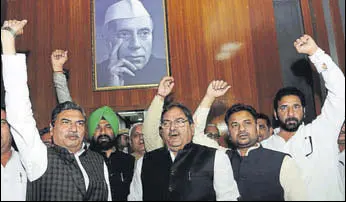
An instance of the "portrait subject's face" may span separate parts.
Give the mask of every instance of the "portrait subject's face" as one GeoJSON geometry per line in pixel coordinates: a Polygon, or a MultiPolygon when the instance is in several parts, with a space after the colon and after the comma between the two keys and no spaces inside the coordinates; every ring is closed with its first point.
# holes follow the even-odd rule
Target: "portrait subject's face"
{"type": "Polygon", "coordinates": [[[145,16],[143,17],[139,17],[124,19],[119,19],[111,21],[108,25],[109,36],[111,41],[112,46],[110,51],[113,55],[110,57],[115,57],[120,60],[124,59],[128,61],[134,65],[139,70],[143,69],[148,62],[150,58],[152,50],[152,44],[153,36],[152,38],[153,27],[152,18],[145,16]],[[112,53],[118,40],[122,40],[122,44],[121,44],[117,53],[112,53]]]}

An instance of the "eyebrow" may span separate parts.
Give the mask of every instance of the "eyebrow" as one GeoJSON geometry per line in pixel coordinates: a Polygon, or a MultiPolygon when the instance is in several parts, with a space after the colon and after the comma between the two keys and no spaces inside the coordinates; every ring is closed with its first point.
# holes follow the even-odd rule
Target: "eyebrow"
{"type": "Polygon", "coordinates": [[[61,121],[73,121],[71,120],[66,118],[62,118],[61,121]]]}
{"type": "Polygon", "coordinates": [[[231,124],[236,123],[238,123],[246,121],[253,121],[253,119],[246,119],[239,121],[235,121],[231,122],[231,124]]]}
{"type": "MultiPolygon", "coordinates": [[[[67,118],[63,118],[59,121],[67,121],[72,122],[72,120],[67,118]]],[[[75,122],[85,122],[85,120],[84,120],[80,119],[82,120],[78,120],[75,122]]]]}
{"type": "Polygon", "coordinates": [[[116,31],[117,33],[120,32],[132,32],[134,31],[126,28],[124,29],[120,29],[116,31]]]}

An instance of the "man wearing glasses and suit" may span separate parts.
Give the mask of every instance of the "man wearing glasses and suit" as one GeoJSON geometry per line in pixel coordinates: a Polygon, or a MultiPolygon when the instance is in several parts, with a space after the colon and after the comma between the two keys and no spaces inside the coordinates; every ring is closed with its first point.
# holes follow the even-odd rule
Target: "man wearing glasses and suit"
{"type": "Polygon", "coordinates": [[[129,200],[160,201],[175,200],[173,201],[232,200],[236,200],[239,196],[238,188],[233,176],[233,171],[229,160],[226,154],[222,151],[192,143],[192,138],[194,134],[194,124],[191,112],[184,106],[180,104],[171,104],[164,109],[161,119],[161,137],[165,143],[165,147],[146,153],[142,158],[137,161],[134,176],[130,188],[129,200]]]}

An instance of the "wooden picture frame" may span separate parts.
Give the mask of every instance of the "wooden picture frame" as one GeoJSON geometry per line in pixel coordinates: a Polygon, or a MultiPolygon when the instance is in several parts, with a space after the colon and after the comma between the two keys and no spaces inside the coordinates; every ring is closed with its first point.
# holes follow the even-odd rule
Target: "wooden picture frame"
{"type": "Polygon", "coordinates": [[[92,32],[93,66],[93,85],[95,91],[122,89],[127,89],[157,87],[162,77],[170,75],[169,54],[166,15],[166,0],[92,0],[92,32]]]}

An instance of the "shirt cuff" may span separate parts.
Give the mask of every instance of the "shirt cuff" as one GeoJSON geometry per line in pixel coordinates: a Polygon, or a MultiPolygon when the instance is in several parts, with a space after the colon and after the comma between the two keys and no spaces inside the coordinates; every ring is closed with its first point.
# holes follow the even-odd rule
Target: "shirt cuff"
{"type": "Polygon", "coordinates": [[[326,64],[327,59],[328,55],[326,54],[325,53],[322,49],[318,48],[316,52],[311,56],[308,57],[315,66],[318,72],[319,73],[320,73],[327,70],[328,68],[326,64]]]}

